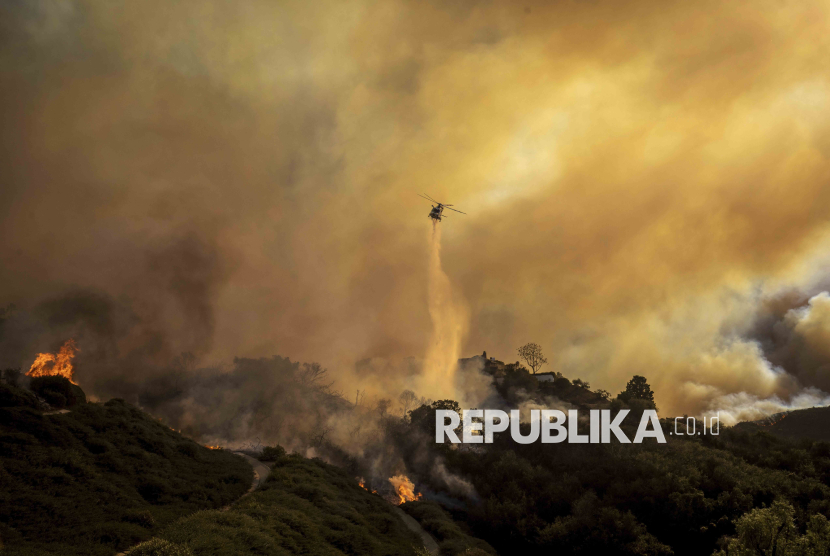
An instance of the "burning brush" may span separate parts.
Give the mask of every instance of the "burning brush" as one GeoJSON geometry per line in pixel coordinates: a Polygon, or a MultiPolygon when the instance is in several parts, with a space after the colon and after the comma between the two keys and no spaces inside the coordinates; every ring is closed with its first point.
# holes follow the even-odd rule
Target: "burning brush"
{"type": "Polygon", "coordinates": [[[398,500],[393,502],[399,505],[403,503],[422,499],[422,495],[420,492],[416,493],[414,483],[409,478],[404,475],[398,475],[387,479],[394,489],[397,496],[398,500]]]}
{"type": "Polygon", "coordinates": [[[378,494],[376,490],[370,490],[366,485],[365,481],[363,477],[355,477],[358,481],[359,486],[368,492],[370,492],[374,494],[378,494]]]}
{"type": "Polygon", "coordinates": [[[77,384],[73,379],[74,372],[72,361],[78,350],[75,343],[74,339],[68,339],[60,349],[57,354],[47,353],[39,353],[36,358],[26,376],[32,377],[51,376],[62,376],[66,378],[73,384],[77,384]]]}

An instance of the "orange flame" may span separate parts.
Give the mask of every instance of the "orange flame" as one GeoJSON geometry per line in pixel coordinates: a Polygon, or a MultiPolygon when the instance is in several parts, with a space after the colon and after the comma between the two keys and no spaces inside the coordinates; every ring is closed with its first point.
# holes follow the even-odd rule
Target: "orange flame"
{"type": "Polygon", "coordinates": [[[74,372],[72,360],[78,350],[73,339],[68,339],[60,349],[57,354],[45,353],[39,353],[36,358],[26,376],[34,377],[47,376],[62,376],[68,379],[73,384],[77,384],[73,379],[74,372]]]}
{"type": "Polygon", "coordinates": [[[216,445],[207,445],[207,444],[203,446],[212,450],[219,450],[223,449],[223,447],[216,445]]]}
{"type": "Polygon", "coordinates": [[[358,481],[359,486],[368,492],[370,492],[374,494],[378,494],[376,490],[371,490],[367,487],[365,485],[365,480],[361,477],[356,477],[356,481],[357,479],[358,481]]]}
{"type": "Polygon", "coordinates": [[[406,502],[419,500],[423,497],[421,493],[415,493],[415,487],[411,480],[404,475],[399,475],[389,478],[388,480],[393,487],[398,498],[397,504],[399,505],[406,502]]]}

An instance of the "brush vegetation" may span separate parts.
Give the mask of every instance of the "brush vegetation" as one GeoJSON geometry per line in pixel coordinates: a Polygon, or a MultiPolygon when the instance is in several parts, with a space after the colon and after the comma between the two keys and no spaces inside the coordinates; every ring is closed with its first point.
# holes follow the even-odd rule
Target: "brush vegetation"
{"type": "Polygon", "coordinates": [[[449,556],[484,556],[497,554],[495,550],[486,542],[480,539],[473,537],[465,523],[454,521],[450,514],[437,503],[423,500],[425,501],[414,501],[403,504],[401,508],[418,521],[423,528],[435,538],[438,543],[442,555],[449,556]]]}
{"type": "Polygon", "coordinates": [[[224,506],[245,493],[252,481],[252,469],[242,458],[221,450],[210,450],[185,437],[122,400],[115,399],[103,404],[87,403],[80,389],[59,377],[45,377],[34,386],[59,405],[72,407],[68,413],[44,414],[39,401],[30,391],[0,382],[0,538],[4,555],[110,555],[150,538],[165,526],[184,515],[200,510],[224,506]]]}
{"type": "Polygon", "coordinates": [[[797,410],[775,415],[759,421],[740,423],[734,428],[750,433],[764,431],[780,438],[791,439],[802,439],[830,441],[830,407],[815,407],[806,409],[797,410]]]}
{"type": "MultiPolygon", "coordinates": [[[[696,555],[717,553],[721,555],[830,554],[830,442],[807,438],[791,440],[743,427],[721,427],[719,435],[672,436],[672,420],[663,423],[667,443],[619,444],[516,444],[507,432],[496,434],[493,444],[464,445],[434,444],[435,409],[457,409],[456,401],[442,400],[411,410],[409,419],[392,435],[415,477],[431,480],[430,467],[418,468],[418,462],[443,461],[448,472],[469,482],[476,496],[453,512],[453,518],[465,522],[471,534],[485,540],[502,554],[559,554],[696,555]]],[[[623,429],[630,438],[643,410],[655,407],[653,395],[644,378],[636,376],[616,399],[590,391],[584,382],[560,377],[551,382],[540,382],[521,367],[509,366],[494,384],[504,407],[517,407],[528,399],[548,407],[574,407],[584,414],[590,408],[630,409],[623,429]]],[[[822,412],[810,410],[801,417],[790,414],[782,423],[796,423],[818,419],[822,412]]],[[[432,479],[431,489],[441,492],[442,484],[432,479]]],[[[530,425],[522,425],[522,434],[528,434],[530,425]]]]}
{"type": "Polygon", "coordinates": [[[339,468],[315,459],[307,459],[297,454],[285,455],[280,454],[270,477],[257,491],[244,498],[227,511],[201,511],[180,520],[166,528],[155,538],[130,550],[127,556],[161,556],[177,554],[209,554],[215,556],[240,556],[253,554],[283,556],[299,554],[310,555],[400,556],[415,555],[422,544],[418,535],[410,531],[395,513],[395,508],[379,496],[368,492],[359,486],[355,478],[339,468]]]}

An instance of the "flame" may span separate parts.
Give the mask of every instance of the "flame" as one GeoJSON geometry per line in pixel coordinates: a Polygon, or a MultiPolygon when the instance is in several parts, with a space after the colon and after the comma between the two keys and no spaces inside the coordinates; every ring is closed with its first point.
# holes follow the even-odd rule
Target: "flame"
{"type": "Polygon", "coordinates": [[[203,446],[212,450],[219,450],[223,449],[223,447],[216,445],[207,445],[207,444],[203,446]]]}
{"type": "Polygon", "coordinates": [[[73,339],[68,339],[60,349],[57,354],[45,353],[39,353],[36,358],[26,376],[34,377],[47,376],[62,376],[66,378],[73,384],[78,384],[73,380],[74,370],[71,362],[78,350],[73,339]]]}
{"type": "Polygon", "coordinates": [[[389,478],[388,480],[393,487],[398,498],[397,504],[399,505],[406,502],[419,500],[423,497],[420,492],[416,494],[414,483],[407,477],[403,475],[399,475],[389,478]]]}
{"type": "Polygon", "coordinates": [[[359,486],[368,492],[370,492],[374,494],[378,494],[376,490],[371,490],[367,487],[365,485],[365,480],[361,477],[356,477],[356,481],[357,479],[358,481],[359,486]]]}

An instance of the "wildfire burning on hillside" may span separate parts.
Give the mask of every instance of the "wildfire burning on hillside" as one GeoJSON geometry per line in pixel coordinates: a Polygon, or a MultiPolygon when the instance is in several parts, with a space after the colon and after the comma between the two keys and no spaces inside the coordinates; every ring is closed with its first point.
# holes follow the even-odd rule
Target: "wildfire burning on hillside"
{"type": "Polygon", "coordinates": [[[422,499],[422,494],[419,492],[415,494],[415,486],[409,478],[403,475],[399,475],[389,478],[388,480],[395,490],[398,499],[395,503],[399,505],[403,503],[422,499]]]}
{"type": "Polygon", "coordinates": [[[360,477],[357,478],[359,486],[365,490],[374,494],[378,494],[376,490],[371,490],[366,486],[364,478],[360,477]]]}
{"type": "Polygon", "coordinates": [[[47,353],[39,353],[26,375],[31,377],[50,376],[62,376],[66,378],[74,384],[78,384],[73,379],[74,372],[72,361],[78,350],[75,343],[74,339],[68,339],[60,349],[57,354],[47,353]]]}

